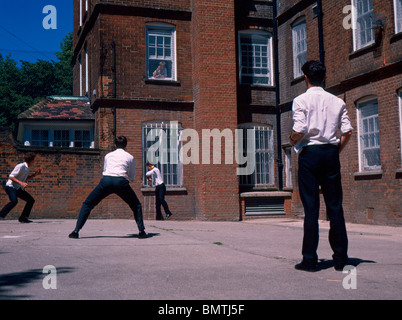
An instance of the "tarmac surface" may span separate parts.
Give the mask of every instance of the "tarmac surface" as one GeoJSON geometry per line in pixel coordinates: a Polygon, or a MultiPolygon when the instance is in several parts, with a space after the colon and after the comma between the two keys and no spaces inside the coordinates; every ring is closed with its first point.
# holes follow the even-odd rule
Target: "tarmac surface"
{"type": "Polygon", "coordinates": [[[349,270],[337,271],[333,268],[332,253],[328,241],[329,222],[320,220],[319,271],[313,273],[295,270],[293,266],[301,261],[302,221],[283,217],[230,222],[180,221],[145,221],[146,231],[150,237],[146,239],[139,239],[136,225],[133,220],[107,220],[89,219],[80,233],[80,239],[67,238],[75,225],[76,220],[34,220],[29,224],[22,224],[15,220],[0,220],[0,300],[156,300],[161,302],[170,300],[317,300],[400,300],[402,296],[402,227],[351,224],[347,224],[349,243],[349,270]]]}

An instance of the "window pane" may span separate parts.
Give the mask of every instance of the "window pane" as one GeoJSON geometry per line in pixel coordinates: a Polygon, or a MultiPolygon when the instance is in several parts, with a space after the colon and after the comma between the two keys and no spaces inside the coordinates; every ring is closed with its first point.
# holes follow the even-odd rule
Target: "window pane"
{"type": "Polygon", "coordinates": [[[179,151],[181,147],[180,134],[181,128],[176,122],[170,123],[147,123],[143,125],[143,186],[149,186],[145,175],[148,170],[146,166],[147,161],[159,163],[154,163],[160,170],[166,186],[180,186],[182,183],[182,165],[179,158],[179,151]],[[149,152],[154,159],[148,159],[149,152]],[[164,136],[165,141],[161,140],[164,136]]]}
{"type": "Polygon", "coordinates": [[[270,58],[269,39],[268,34],[262,35],[257,33],[251,34],[241,34],[240,39],[240,56],[241,83],[246,84],[270,84],[270,73],[269,62],[270,58]]]}
{"type": "Polygon", "coordinates": [[[175,76],[174,54],[174,50],[173,46],[174,42],[174,28],[150,26],[147,29],[148,38],[147,45],[147,78],[152,79],[156,79],[160,80],[167,79],[171,79],[175,76]],[[161,62],[165,63],[163,70],[159,69],[158,68],[161,62]],[[158,72],[155,74],[153,73],[158,72]]]}

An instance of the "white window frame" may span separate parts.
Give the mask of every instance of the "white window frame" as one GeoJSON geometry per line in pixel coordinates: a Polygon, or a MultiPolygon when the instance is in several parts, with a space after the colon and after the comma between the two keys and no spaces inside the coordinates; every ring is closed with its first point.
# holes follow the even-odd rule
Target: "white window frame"
{"type": "Polygon", "coordinates": [[[148,161],[154,164],[160,171],[167,188],[172,187],[181,187],[183,184],[183,165],[179,156],[182,144],[180,137],[182,126],[178,122],[172,121],[169,122],[157,121],[147,122],[142,124],[142,139],[143,161],[143,187],[149,187],[146,175],[148,169],[146,165],[148,161]],[[148,151],[151,147],[159,151],[151,151],[158,154],[159,161],[156,163],[150,159],[148,159],[148,151]],[[166,141],[158,140],[163,137],[167,138],[166,141]]]}
{"type": "Polygon", "coordinates": [[[304,17],[294,23],[292,26],[292,35],[293,57],[293,75],[295,79],[304,75],[301,69],[303,65],[307,60],[307,36],[306,21],[304,17]]]}
{"type": "Polygon", "coordinates": [[[88,94],[89,94],[89,60],[88,49],[86,46],[85,51],[85,93],[88,94]]]}
{"type": "Polygon", "coordinates": [[[400,136],[400,141],[401,159],[401,166],[402,164],[402,89],[399,89],[398,91],[398,95],[399,113],[399,118],[400,136]]]}
{"type": "Polygon", "coordinates": [[[239,182],[241,186],[254,187],[265,187],[274,185],[274,154],[273,137],[274,135],[272,126],[261,124],[254,124],[244,124],[239,126],[239,129],[243,129],[243,153],[247,153],[247,135],[250,129],[254,131],[255,141],[255,171],[250,175],[239,175],[239,182]]]}
{"type": "Polygon", "coordinates": [[[293,178],[292,165],[292,148],[290,147],[286,147],[285,149],[284,147],[285,161],[285,173],[286,175],[285,180],[286,178],[285,183],[286,187],[290,188],[293,187],[293,181],[292,176],[293,178]]]}
{"type": "Polygon", "coordinates": [[[395,29],[395,33],[399,33],[402,32],[402,0],[394,0],[394,11],[395,29]]]}
{"type": "Polygon", "coordinates": [[[352,9],[353,39],[353,43],[354,51],[356,51],[372,44],[375,42],[374,26],[373,11],[373,0],[352,0],[352,9]],[[364,42],[362,40],[364,35],[364,42]]]}
{"type": "MultiPolygon", "coordinates": [[[[24,146],[43,147],[61,147],[55,145],[55,131],[69,131],[68,135],[69,141],[67,146],[61,146],[64,148],[82,148],[86,149],[90,148],[94,148],[94,136],[93,127],[91,126],[80,125],[78,124],[75,126],[67,126],[59,125],[53,124],[55,125],[26,125],[24,129],[24,146]],[[39,145],[33,144],[32,139],[33,135],[32,132],[36,130],[46,131],[48,136],[46,145],[44,144],[39,145]],[[76,145],[75,132],[78,131],[89,131],[89,140],[80,140],[81,143],[86,142],[88,146],[84,147],[83,146],[77,147],[76,145]]],[[[44,139],[40,141],[45,141],[44,139]]]]}
{"type": "Polygon", "coordinates": [[[358,141],[359,157],[359,172],[376,171],[381,170],[381,160],[380,139],[380,135],[378,113],[378,101],[376,97],[371,96],[361,100],[357,104],[358,141]],[[379,162],[378,164],[370,165],[368,162],[368,157],[365,155],[370,152],[375,152],[378,148],[378,154],[379,162]],[[370,108],[368,107],[377,108],[376,114],[372,114],[368,116],[363,116],[362,111],[365,108],[370,108]]]}
{"type": "Polygon", "coordinates": [[[176,81],[177,77],[176,50],[176,30],[175,26],[163,23],[148,23],[146,26],[146,79],[152,79],[164,81],[165,80],[176,81]],[[171,68],[171,70],[167,69],[168,76],[165,78],[154,78],[152,74],[156,69],[160,61],[164,61],[166,63],[171,65],[165,68],[171,68]],[[162,56],[158,54],[158,46],[157,39],[155,46],[155,54],[152,54],[151,49],[150,37],[152,36],[162,38],[163,40],[163,44],[161,48],[159,45],[163,52],[162,56]],[[165,39],[170,39],[170,56],[166,55],[166,50],[169,50],[169,47],[165,43],[165,39]]]}
{"type": "Polygon", "coordinates": [[[272,36],[269,32],[254,30],[243,30],[238,33],[239,47],[239,79],[241,84],[268,86],[273,86],[273,68],[272,45],[272,36]],[[244,43],[244,38],[249,38],[251,43],[244,43]],[[251,78],[251,81],[247,81],[248,78],[251,78]],[[256,43],[258,41],[264,43],[256,43]]]}

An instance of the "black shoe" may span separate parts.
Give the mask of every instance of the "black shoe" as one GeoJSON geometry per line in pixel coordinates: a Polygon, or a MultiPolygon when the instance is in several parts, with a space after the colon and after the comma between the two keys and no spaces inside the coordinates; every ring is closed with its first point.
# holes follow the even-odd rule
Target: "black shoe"
{"type": "Polygon", "coordinates": [[[170,214],[166,214],[165,220],[167,220],[172,216],[171,212],[170,214]]]}
{"type": "Polygon", "coordinates": [[[345,266],[347,265],[345,264],[335,264],[334,267],[335,270],[338,271],[343,271],[345,266]]]}
{"type": "Polygon", "coordinates": [[[140,238],[138,239],[144,239],[148,237],[148,236],[145,231],[142,231],[140,232],[138,237],[140,238]]]}
{"type": "Polygon", "coordinates": [[[74,231],[73,232],[69,234],[69,238],[76,239],[80,238],[79,237],[79,236],[78,232],[74,231]]]}
{"type": "Polygon", "coordinates": [[[18,221],[21,223],[31,223],[32,221],[24,217],[23,218],[19,218],[18,221]]]}
{"type": "Polygon", "coordinates": [[[317,267],[314,265],[309,265],[305,263],[301,262],[301,263],[295,265],[295,269],[303,271],[311,272],[315,272],[317,271],[317,267]]]}

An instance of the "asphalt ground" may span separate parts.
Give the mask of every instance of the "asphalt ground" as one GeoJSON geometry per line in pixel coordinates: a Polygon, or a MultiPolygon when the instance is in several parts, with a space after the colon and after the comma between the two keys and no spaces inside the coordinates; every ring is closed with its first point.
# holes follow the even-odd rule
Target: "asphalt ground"
{"type": "Polygon", "coordinates": [[[402,227],[353,224],[347,223],[349,242],[349,269],[342,272],[333,269],[332,254],[328,241],[329,222],[320,220],[319,269],[316,273],[295,270],[294,265],[301,261],[301,247],[303,230],[302,221],[284,217],[249,220],[237,222],[181,221],[144,221],[149,238],[139,240],[137,226],[133,220],[107,220],[89,219],[80,233],[80,239],[71,239],[67,236],[74,228],[76,220],[34,220],[28,224],[22,224],[15,220],[0,220],[0,300],[152,300],[164,309],[159,312],[180,312],[180,308],[171,311],[165,302],[202,301],[209,303],[220,301],[232,301],[238,303],[242,301],[287,300],[400,300],[402,296],[402,227]]]}

